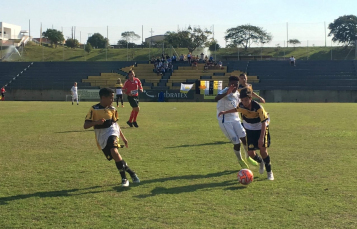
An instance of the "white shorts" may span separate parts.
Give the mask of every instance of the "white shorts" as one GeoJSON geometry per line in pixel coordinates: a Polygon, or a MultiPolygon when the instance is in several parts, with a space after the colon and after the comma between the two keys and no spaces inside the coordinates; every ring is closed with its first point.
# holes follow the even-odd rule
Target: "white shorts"
{"type": "Polygon", "coordinates": [[[234,144],[240,144],[240,138],[244,138],[246,137],[246,133],[245,130],[239,121],[229,122],[224,122],[223,124],[221,120],[218,121],[220,127],[222,131],[229,140],[234,144]]]}
{"type": "Polygon", "coordinates": [[[72,94],[72,98],[73,100],[78,99],[78,94],[72,94]]]}

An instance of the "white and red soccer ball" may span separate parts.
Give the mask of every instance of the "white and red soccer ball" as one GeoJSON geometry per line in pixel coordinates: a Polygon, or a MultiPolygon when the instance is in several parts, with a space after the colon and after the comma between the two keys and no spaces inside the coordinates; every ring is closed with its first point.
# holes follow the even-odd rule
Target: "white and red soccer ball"
{"type": "Polygon", "coordinates": [[[239,182],[244,185],[248,185],[249,184],[253,181],[254,177],[253,172],[251,170],[247,169],[242,169],[238,172],[237,177],[239,182]]]}

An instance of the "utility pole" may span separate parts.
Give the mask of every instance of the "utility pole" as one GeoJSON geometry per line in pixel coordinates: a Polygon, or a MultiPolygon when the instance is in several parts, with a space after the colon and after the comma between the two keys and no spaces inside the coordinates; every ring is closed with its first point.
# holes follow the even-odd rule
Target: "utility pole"
{"type": "Polygon", "coordinates": [[[288,46],[289,41],[288,36],[288,22],[286,23],[287,33],[287,48],[288,46]]]}

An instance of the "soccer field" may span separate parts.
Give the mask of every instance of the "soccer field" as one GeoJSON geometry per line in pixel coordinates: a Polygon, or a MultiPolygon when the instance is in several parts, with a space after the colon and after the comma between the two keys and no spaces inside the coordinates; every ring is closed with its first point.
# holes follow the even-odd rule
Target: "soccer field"
{"type": "Polygon", "coordinates": [[[266,174],[260,175],[257,167],[251,166],[255,181],[246,187],[238,183],[236,175],[240,168],[230,144],[217,125],[215,103],[140,103],[141,110],[138,117],[139,128],[129,128],[126,123],[131,111],[129,104],[124,108],[118,108],[120,119],[119,123],[129,142],[129,148],[119,150],[130,167],[136,171],[141,180],[140,184],[131,183],[129,188],[122,188],[120,176],[113,161],[108,162],[101,151],[96,148],[93,129],[83,130],[84,118],[93,102],[85,102],[72,106],[70,102],[0,102],[1,118],[0,175],[0,228],[357,228],[357,178],[356,174],[357,104],[294,104],[284,103],[263,105],[272,118],[270,127],[272,143],[269,149],[275,181],[267,181],[266,174]]]}

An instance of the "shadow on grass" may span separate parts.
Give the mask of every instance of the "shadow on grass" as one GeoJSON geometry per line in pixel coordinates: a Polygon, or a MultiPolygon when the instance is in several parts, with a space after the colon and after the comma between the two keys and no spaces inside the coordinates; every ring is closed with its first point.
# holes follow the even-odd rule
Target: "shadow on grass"
{"type": "Polygon", "coordinates": [[[199,144],[183,145],[176,146],[166,147],[164,148],[173,148],[186,147],[201,146],[213,145],[217,145],[226,144],[230,142],[219,141],[215,141],[217,142],[203,143],[199,144]]]}
{"type": "Polygon", "coordinates": [[[57,134],[60,133],[70,133],[81,132],[90,131],[94,131],[94,129],[89,129],[91,130],[77,130],[67,131],[55,132],[53,132],[57,134]]]}
{"type": "MultiPolygon", "coordinates": [[[[145,198],[150,197],[161,194],[178,194],[186,192],[193,192],[200,189],[205,189],[209,188],[222,187],[234,185],[238,184],[237,183],[236,181],[225,181],[223,182],[208,183],[202,184],[197,184],[178,187],[169,188],[161,187],[157,187],[152,190],[150,194],[139,195],[134,197],[141,198],[145,198]]],[[[229,171],[225,171],[214,173],[203,175],[190,175],[162,178],[142,181],[141,184],[145,184],[152,183],[162,182],[174,180],[184,180],[203,179],[207,178],[218,177],[235,173],[237,172],[236,170],[233,170],[229,171]]],[[[237,189],[245,188],[244,186],[240,186],[236,188],[235,187],[235,191],[237,189]]]]}
{"type": "Polygon", "coordinates": [[[55,191],[51,191],[39,192],[28,194],[18,195],[6,197],[0,197],[0,205],[4,205],[11,201],[20,200],[35,197],[45,198],[58,197],[62,197],[80,195],[92,193],[99,193],[104,191],[91,191],[83,192],[76,194],[74,192],[82,191],[91,190],[98,188],[100,188],[103,186],[92,186],[94,187],[90,187],[81,189],[74,189],[55,191]]]}

